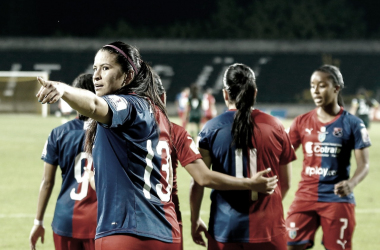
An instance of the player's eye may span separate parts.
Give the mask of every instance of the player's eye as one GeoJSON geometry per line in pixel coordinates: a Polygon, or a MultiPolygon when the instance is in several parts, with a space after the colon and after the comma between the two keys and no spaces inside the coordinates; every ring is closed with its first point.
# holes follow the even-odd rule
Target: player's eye
{"type": "Polygon", "coordinates": [[[107,66],[103,66],[102,70],[108,70],[109,68],[107,66]]]}

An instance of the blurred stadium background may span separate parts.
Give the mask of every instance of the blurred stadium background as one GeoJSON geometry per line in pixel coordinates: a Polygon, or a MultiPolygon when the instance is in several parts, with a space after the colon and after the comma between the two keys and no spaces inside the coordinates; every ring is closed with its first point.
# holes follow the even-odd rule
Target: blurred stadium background
{"type": "MultiPolygon", "coordinates": [[[[119,40],[134,45],[139,48],[144,60],[148,62],[161,77],[168,93],[168,111],[175,121],[176,112],[174,103],[176,94],[192,83],[196,83],[204,89],[213,88],[219,113],[223,111],[224,105],[221,99],[222,75],[226,67],[235,62],[245,63],[255,71],[259,91],[256,107],[285,119],[284,123],[289,125],[292,118],[314,108],[309,92],[309,78],[314,69],[326,63],[340,67],[346,86],[343,92],[347,110],[359,87],[366,88],[370,97],[380,100],[380,17],[380,2],[369,0],[236,0],[150,1],[138,2],[109,0],[105,1],[57,1],[37,0],[31,1],[15,0],[0,2],[0,71],[14,72],[6,77],[0,76],[0,117],[1,123],[0,178],[0,249],[26,249],[28,232],[11,236],[7,231],[17,234],[17,228],[30,229],[35,211],[39,183],[42,172],[42,163],[39,159],[43,144],[52,128],[59,125],[60,120],[51,116],[59,109],[57,104],[49,105],[47,112],[50,116],[45,120],[41,120],[40,115],[42,111],[34,97],[38,88],[33,79],[22,79],[19,72],[45,72],[50,79],[70,83],[80,73],[91,72],[94,55],[100,47],[112,41],[119,40]],[[22,178],[6,178],[13,174],[22,178]],[[39,115],[24,115],[32,112],[39,115]],[[28,193],[22,196],[19,192],[28,193]],[[13,128],[21,129],[22,133],[13,128]]],[[[372,198],[362,189],[364,198],[359,204],[369,225],[358,221],[357,235],[365,236],[364,230],[376,230],[369,217],[373,213],[377,218],[379,212],[372,198]]],[[[379,137],[375,133],[378,123],[370,131],[374,145],[371,149],[371,168],[376,169],[375,154],[379,137]]],[[[368,177],[358,188],[370,187],[374,190],[380,190],[377,181],[369,182],[373,177],[368,177]]],[[[374,241],[367,247],[354,246],[359,249],[371,249],[380,240],[365,238],[356,239],[362,243],[374,241]]],[[[184,174],[184,196],[182,203],[187,202],[188,177],[184,174]]],[[[187,234],[189,245],[186,249],[196,249],[187,234]]],[[[47,233],[45,241],[52,243],[52,238],[47,233]]],[[[299,178],[295,177],[293,183],[294,191],[299,178]]],[[[50,204],[52,212],[54,202],[52,197],[50,204]]],[[[284,204],[290,204],[291,195],[284,204]]],[[[300,171],[294,171],[294,175],[298,175],[300,171]]],[[[52,249],[49,245],[42,249],[52,249]]]]}

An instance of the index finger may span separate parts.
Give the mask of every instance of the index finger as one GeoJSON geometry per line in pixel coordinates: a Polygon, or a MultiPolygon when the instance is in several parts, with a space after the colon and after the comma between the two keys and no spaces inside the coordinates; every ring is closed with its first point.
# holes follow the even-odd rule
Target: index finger
{"type": "Polygon", "coordinates": [[[46,87],[46,84],[43,78],[39,76],[38,75],[37,80],[43,87],[46,87]]]}

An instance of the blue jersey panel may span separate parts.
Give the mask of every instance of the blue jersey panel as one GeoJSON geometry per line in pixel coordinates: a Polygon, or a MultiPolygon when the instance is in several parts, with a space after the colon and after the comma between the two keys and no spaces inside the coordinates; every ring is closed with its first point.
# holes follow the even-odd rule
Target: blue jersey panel
{"type": "Polygon", "coordinates": [[[335,121],[320,128],[318,139],[320,142],[320,150],[319,154],[322,158],[321,163],[321,169],[323,172],[320,176],[320,180],[318,190],[319,196],[317,201],[330,202],[344,202],[355,203],[355,201],[353,193],[345,197],[340,197],[334,194],[334,185],[341,181],[349,179],[350,175],[351,166],[350,162],[352,150],[370,146],[370,143],[366,129],[362,121],[358,118],[350,114],[346,111],[343,111],[339,118],[335,121]]]}

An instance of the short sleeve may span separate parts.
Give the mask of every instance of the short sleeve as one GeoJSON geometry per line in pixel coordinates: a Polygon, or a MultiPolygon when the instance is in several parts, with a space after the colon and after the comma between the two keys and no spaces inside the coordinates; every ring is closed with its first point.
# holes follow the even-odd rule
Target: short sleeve
{"type": "Polygon", "coordinates": [[[210,144],[209,142],[210,132],[207,128],[207,122],[205,126],[198,135],[198,147],[203,149],[211,151],[210,150],[210,144]]]}
{"type": "Polygon", "coordinates": [[[175,134],[173,142],[174,146],[176,150],[177,158],[183,167],[194,161],[197,159],[203,158],[202,157],[194,141],[191,136],[190,136],[186,130],[179,126],[173,126],[173,133],[175,134]]]}
{"type": "Polygon", "coordinates": [[[55,130],[53,130],[50,134],[46,142],[42,153],[41,158],[43,161],[53,165],[60,165],[58,164],[59,158],[59,154],[57,145],[58,141],[58,137],[55,130]]]}
{"type": "Polygon", "coordinates": [[[290,141],[294,148],[294,149],[298,149],[298,148],[301,143],[301,137],[299,131],[298,125],[299,121],[298,116],[293,122],[289,130],[289,137],[290,141]]]}
{"type": "Polygon", "coordinates": [[[293,147],[290,140],[289,136],[286,132],[284,128],[282,126],[282,130],[283,146],[283,150],[281,155],[280,162],[281,165],[285,165],[292,161],[296,160],[296,155],[293,147]]]}
{"type": "Polygon", "coordinates": [[[353,129],[354,143],[355,143],[354,147],[355,149],[359,149],[371,146],[370,138],[367,130],[362,120],[358,119],[354,119],[352,123],[353,129]]]}
{"type": "Polygon", "coordinates": [[[102,124],[102,126],[107,127],[117,127],[124,124],[126,122],[131,119],[131,115],[133,110],[133,105],[126,100],[123,96],[115,95],[108,95],[102,97],[107,103],[110,108],[112,112],[112,123],[109,125],[102,124]]]}

